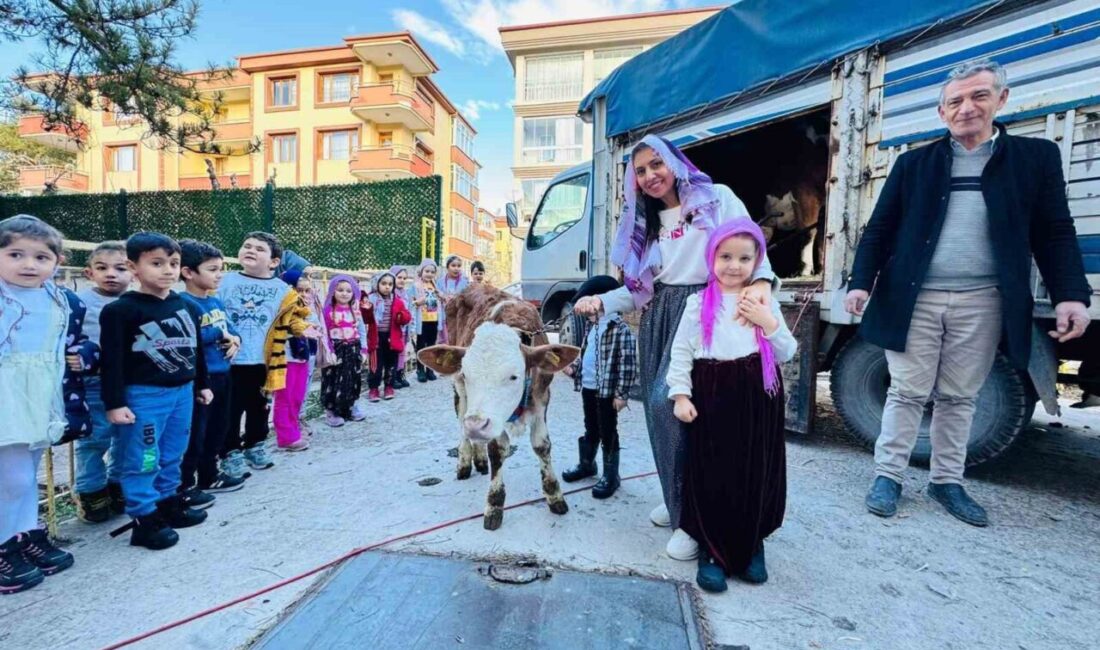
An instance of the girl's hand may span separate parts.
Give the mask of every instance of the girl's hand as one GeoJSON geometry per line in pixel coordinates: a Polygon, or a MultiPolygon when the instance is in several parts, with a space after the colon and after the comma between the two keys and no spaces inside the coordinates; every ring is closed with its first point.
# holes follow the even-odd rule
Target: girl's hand
{"type": "Polygon", "coordinates": [[[132,411],[127,407],[122,407],[117,409],[113,409],[106,412],[107,419],[111,424],[118,425],[126,425],[133,424],[136,420],[136,418],[132,411]]]}
{"type": "Polygon", "coordinates": [[[65,356],[66,361],[68,368],[74,372],[81,372],[85,369],[83,363],[79,355],[75,354],[70,354],[65,356]]]}
{"type": "Polygon", "coordinates": [[[697,417],[697,412],[689,397],[685,395],[678,395],[675,397],[674,414],[676,418],[685,423],[692,423],[697,417]]]}
{"type": "Polygon", "coordinates": [[[214,399],[214,395],[211,389],[202,389],[196,397],[196,401],[200,404],[204,405],[208,405],[212,403],[214,399]]]}
{"type": "Polygon", "coordinates": [[[364,299],[361,304],[362,310],[369,311],[373,309],[373,304],[370,300],[364,299]]]}
{"type": "Polygon", "coordinates": [[[620,412],[627,407],[628,403],[626,399],[618,398],[614,398],[613,402],[613,406],[616,412],[620,412]]]}
{"type": "Polygon", "coordinates": [[[573,377],[575,373],[572,366],[568,366],[564,368],[563,368],[561,372],[565,375],[569,377],[573,377]]]}
{"type": "Polygon", "coordinates": [[[599,315],[603,309],[602,300],[597,296],[587,296],[577,301],[574,305],[573,309],[574,313],[580,316],[586,316],[599,315]]]}
{"type": "Polygon", "coordinates": [[[761,327],[767,335],[771,335],[778,327],[778,323],[769,306],[761,302],[754,297],[743,297],[738,300],[737,313],[739,319],[743,319],[749,323],[761,327]]]}
{"type": "MultiPolygon", "coordinates": [[[[772,298],[771,289],[771,283],[763,280],[759,280],[742,289],[739,295],[739,299],[753,298],[767,307],[769,306],[772,298]]],[[[742,325],[748,326],[750,322],[739,314],[737,317],[737,322],[742,325]]]]}

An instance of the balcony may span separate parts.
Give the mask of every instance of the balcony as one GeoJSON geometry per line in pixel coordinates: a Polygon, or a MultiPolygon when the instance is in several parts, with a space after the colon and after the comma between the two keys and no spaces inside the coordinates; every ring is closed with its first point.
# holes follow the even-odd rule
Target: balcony
{"type": "Polygon", "coordinates": [[[89,188],[89,179],[87,174],[52,165],[40,165],[36,166],[27,166],[19,168],[19,189],[22,194],[39,194],[44,191],[48,183],[52,183],[58,193],[76,193],[87,192],[89,188]]]}
{"type": "Polygon", "coordinates": [[[433,105],[419,94],[411,84],[399,82],[387,82],[361,85],[356,96],[350,102],[352,112],[365,121],[381,124],[399,124],[414,132],[434,132],[435,115],[433,105]]]}
{"type": "Polygon", "coordinates": [[[221,143],[250,142],[253,137],[253,130],[251,121],[247,120],[234,120],[232,121],[214,121],[211,125],[214,131],[214,142],[221,143]]]}
{"type": "MultiPolygon", "coordinates": [[[[179,180],[179,190],[211,190],[211,185],[210,178],[206,175],[200,176],[181,176],[179,180]]],[[[242,189],[252,187],[250,174],[238,174],[236,175],[238,188],[242,189]]],[[[221,190],[232,189],[230,174],[217,174],[221,190]]]]}
{"type": "Polygon", "coordinates": [[[358,150],[349,162],[351,174],[362,180],[386,180],[404,178],[426,177],[432,173],[432,165],[410,147],[399,145],[382,147],[365,147],[358,150]]]}
{"type": "MultiPolygon", "coordinates": [[[[49,130],[42,115],[29,115],[20,117],[18,127],[19,136],[39,143],[48,146],[74,152],[78,150],[76,139],[71,131],[62,125],[55,125],[49,130]]],[[[87,136],[87,130],[82,122],[78,127],[78,137],[83,138],[87,136]]]]}

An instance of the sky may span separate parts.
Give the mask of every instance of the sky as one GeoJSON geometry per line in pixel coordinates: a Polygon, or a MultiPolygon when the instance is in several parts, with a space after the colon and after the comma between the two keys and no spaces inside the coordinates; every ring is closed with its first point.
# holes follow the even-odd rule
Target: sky
{"type": "MultiPolygon", "coordinates": [[[[239,55],[279,50],[340,44],[347,35],[410,30],[439,66],[435,81],[478,131],[474,152],[482,167],[479,180],[482,207],[501,214],[506,201],[513,200],[511,179],[514,78],[512,69],[500,45],[498,27],[720,4],[717,0],[315,0],[308,2],[285,0],[200,0],[201,11],[196,32],[179,46],[179,63],[186,69],[200,69],[211,63],[230,63],[239,55]]],[[[10,75],[17,67],[29,64],[35,43],[5,44],[0,44],[0,72],[10,75]]]]}

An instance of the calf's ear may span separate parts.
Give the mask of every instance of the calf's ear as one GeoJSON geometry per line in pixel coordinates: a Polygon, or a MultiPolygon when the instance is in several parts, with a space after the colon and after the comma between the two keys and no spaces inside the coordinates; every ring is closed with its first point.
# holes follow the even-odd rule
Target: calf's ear
{"type": "Polygon", "coordinates": [[[556,344],[552,345],[542,345],[534,347],[521,346],[526,360],[527,368],[537,368],[541,371],[550,374],[558,372],[571,364],[580,355],[580,348],[572,346],[556,344]]]}
{"type": "Polygon", "coordinates": [[[461,370],[462,360],[466,352],[466,348],[447,345],[435,345],[422,350],[416,355],[420,362],[437,372],[444,375],[454,374],[461,370]]]}

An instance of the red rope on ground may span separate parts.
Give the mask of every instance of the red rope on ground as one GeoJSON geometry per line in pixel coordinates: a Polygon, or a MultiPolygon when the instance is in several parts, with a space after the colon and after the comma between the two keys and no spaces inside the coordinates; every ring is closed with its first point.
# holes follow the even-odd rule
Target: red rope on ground
{"type": "MultiPolygon", "coordinates": [[[[427,534],[462,523],[483,517],[484,513],[478,513],[442,523],[420,530],[391,538],[366,546],[354,549],[337,558],[326,563],[248,594],[220,604],[105,647],[104,650],[114,650],[125,647],[213,614],[301,580],[338,565],[347,560],[369,551],[388,545],[427,534]]],[[[546,501],[544,497],[539,497],[503,507],[505,511],[546,501]]],[[[620,478],[625,481],[655,476],[656,471],[620,478]]],[[[590,485],[563,492],[563,496],[590,490],[590,485]]]]}

